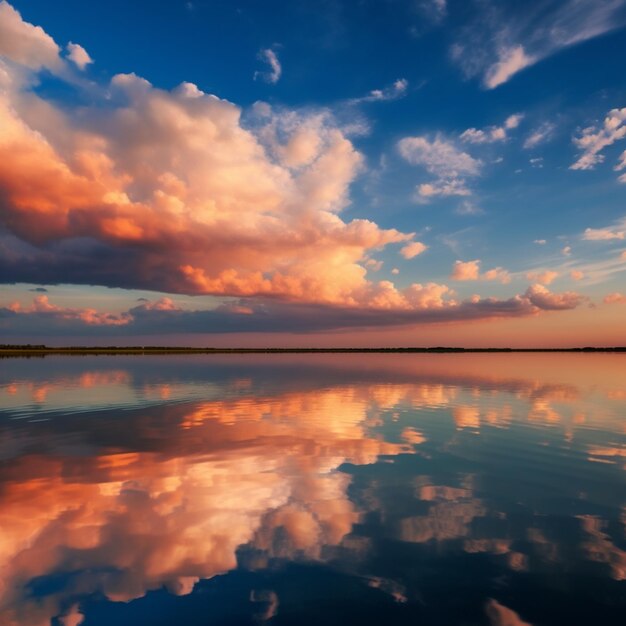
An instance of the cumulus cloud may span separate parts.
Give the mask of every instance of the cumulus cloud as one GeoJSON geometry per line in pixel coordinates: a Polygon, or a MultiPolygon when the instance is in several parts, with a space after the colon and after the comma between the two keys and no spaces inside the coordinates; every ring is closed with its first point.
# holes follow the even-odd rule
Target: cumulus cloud
{"type": "Polygon", "coordinates": [[[422,166],[431,174],[438,178],[434,182],[421,184],[417,188],[418,197],[425,199],[435,196],[466,196],[472,194],[466,185],[465,178],[478,176],[481,170],[482,162],[459,149],[451,142],[439,136],[432,141],[425,137],[418,136],[402,138],[398,143],[397,147],[400,154],[409,164],[422,166]]]}
{"type": "Polygon", "coordinates": [[[541,270],[543,271],[528,272],[526,276],[528,280],[534,281],[543,285],[548,285],[552,283],[559,275],[558,271],[548,270],[541,270]]]}
{"type": "Polygon", "coordinates": [[[400,252],[403,257],[407,259],[411,259],[423,253],[427,249],[426,245],[420,242],[412,242],[401,248],[400,252]]]}
{"type": "Polygon", "coordinates": [[[80,70],[84,70],[86,66],[93,63],[93,60],[87,52],[81,45],[70,42],[67,46],[67,58],[71,60],[80,70]]]}
{"type": "Polygon", "coordinates": [[[460,135],[460,138],[463,142],[476,144],[491,143],[507,140],[507,131],[518,127],[524,116],[521,114],[513,114],[507,118],[502,126],[490,126],[484,129],[469,128],[460,135]]]}
{"type": "MultiPolygon", "coordinates": [[[[201,91],[195,84],[183,83],[171,91],[161,90],[135,74],[116,74],[106,85],[90,85],[90,105],[49,102],[31,88],[41,69],[64,63],[53,40],[40,28],[28,24],[4,1],[0,8],[1,54],[11,60],[2,73],[0,96],[0,281],[54,285],[60,282],[241,298],[243,303],[207,311],[180,311],[167,302],[143,305],[122,313],[102,313],[89,309],[63,309],[42,298],[23,311],[8,304],[2,309],[2,327],[32,329],[55,326],[67,332],[78,327],[94,332],[138,332],[138,327],[166,328],[189,323],[193,329],[259,330],[282,327],[296,329],[363,327],[384,323],[412,323],[534,314],[540,310],[526,297],[458,303],[447,285],[419,281],[401,290],[393,282],[368,280],[367,260],[390,243],[402,246],[404,257],[424,250],[413,234],[382,228],[367,219],[342,220],[341,212],[350,202],[349,187],[364,166],[362,157],[330,112],[278,110],[267,105],[255,107],[244,120],[237,105],[201,91]],[[16,72],[33,80],[10,80],[16,72]]],[[[441,138],[407,137],[397,145],[402,157],[437,177],[432,187],[450,186],[443,193],[465,194],[463,178],[479,175],[482,163],[441,138]]],[[[81,91],[80,81],[67,86],[81,91]]]]}
{"type": "MultiPolygon", "coordinates": [[[[594,169],[595,165],[604,162],[604,156],[601,152],[605,148],[626,137],[626,108],[610,110],[601,126],[591,126],[584,129],[579,136],[573,138],[574,145],[582,151],[581,156],[569,167],[573,170],[587,170],[594,169]]],[[[621,162],[614,168],[618,170],[622,168],[621,162]]]]}
{"type": "Polygon", "coordinates": [[[342,220],[338,213],[349,203],[349,186],[362,168],[362,158],[329,113],[267,110],[244,128],[240,109],[185,82],[168,93],[133,74],[117,75],[102,89],[102,100],[81,113],[46,102],[26,87],[7,86],[0,96],[0,179],[3,226],[0,279],[9,281],[90,283],[170,292],[247,296],[270,295],[292,300],[357,305],[379,289],[365,278],[368,253],[392,243],[408,244],[414,236],[393,229],[383,230],[367,219],[342,220]]]}
{"type": "Polygon", "coordinates": [[[454,265],[453,270],[450,276],[451,280],[468,281],[478,280],[480,269],[480,261],[476,260],[464,262],[457,260],[454,265]]]}
{"type": "Polygon", "coordinates": [[[565,310],[574,308],[586,300],[586,298],[575,292],[566,292],[557,294],[549,291],[543,284],[536,284],[529,287],[524,295],[532,304],[542,310],[565,310]]]}
{"type": "Polygon", "coordinates": [[[568,0],[558,3],[540,1],[537,10],[528,11],[525,4],[506,3],[506,10],[497,3],[489,0],[479,4],[478,12],[474,20],[460,30],[458,39],[451,49],[451,56],[468,78],[479,76],[485,89],[494,89],[504,84],[521,71],[566,48],[596,37],[620,27],[625,23],[624,0],[604,0],[597,2],[582,2],[578,0],[568,0]]]}
{"type": "Polygon", "coordinates": [[[501,267],[493,268],[482,273],[480,271],[481,261],[477,259],[465,262],[458,260],[455,263],[450,278],[457,281],[475,281],[479,280],[488,281],[498,281],[504,284],[508,284],[511,280],[510,272],[501,267]]]}
{"type": "Polygon", "coordinates": [[[60,70],[62,63],[59,55],[60,49],[53,39],[40,27],[29,23],[22,19],[20,13],[4,0],[0,4],[0,56],[22,65],[33,70],[44,68],[51,70],[60,70]]]}
{"type": "Polygon", "coordinates": [[[276,84],[280,79],[282,75],[282,66],[278,58],[277,52],[271,48],[261,49],[258,54],[257,57],[259,61],[266,63],[269,69],[264,71],[257,71],[253,74],[255,80],[259,79],[271,84],[276,84]]]}

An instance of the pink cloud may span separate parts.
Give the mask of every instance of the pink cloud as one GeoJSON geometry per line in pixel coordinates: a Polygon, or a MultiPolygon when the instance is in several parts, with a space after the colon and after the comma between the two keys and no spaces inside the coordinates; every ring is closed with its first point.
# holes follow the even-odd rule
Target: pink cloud
{"type": "Polygon", "coordinates": [[[603,298],[604,303],[611,304],[626,304],[626,295],[624,295],[619,292],[614,292],[607,295],[603,298]]]}
{"type": "Polygon", "coordinates": [[[478,280],[480,269],[480,261],[476,260],[464,262],[457,260],[454,265],[450,276],[451,280],[466,281],[478,280]]]}
{"type": "Polygon", "coordinates": [[[411,259],[423,253],[427,249],[426,245],[420,242],[411,242],[403,247],[400,252],[403,257],[407,259],[411,259]]]}
{"type": "Polygon", "coordinates": [[[543,285],[549,285],[559,276],[558,272],[551,270],[542,270],[544,271],[533,272],[529,272],[525,275],[529,280],[534,281],[543,285]]]}
{"type": "Polygon", "coordinates": [[[486,271],[481,274],[480,269],[481,261],[477,259],[470,261],[464,262],[457,260],[454,264],[450,279],[460,281],[475,281],[479,280],[488,281],[498,281],[504,284],[508,284],[511,280],[510,272],[501,267],[496,267],[486,271]]]}

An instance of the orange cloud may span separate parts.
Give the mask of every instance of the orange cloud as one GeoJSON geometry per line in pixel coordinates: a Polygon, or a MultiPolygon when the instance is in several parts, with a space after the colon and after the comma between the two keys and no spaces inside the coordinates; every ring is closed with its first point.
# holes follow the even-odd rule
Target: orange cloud
{"type": "Polygon", "coordinates": [[[626,303],[626,295],[624,295],[619,292],[614,292],[607,295],[603,298],[604,303],[611,304],[622,304],[626,303]]]}

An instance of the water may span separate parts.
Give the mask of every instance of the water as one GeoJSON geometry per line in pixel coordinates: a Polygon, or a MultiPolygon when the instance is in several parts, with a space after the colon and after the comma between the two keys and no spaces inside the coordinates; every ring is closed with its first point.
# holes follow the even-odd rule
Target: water
{"type": "Polygon", "coordinates": [[[4,626],[94,626],[282,624],[390,624],[510,626],[626,624],[626,354],[581,354],[344,355],[334,354],[128,357],[56,357],[0,360],[0,623],[4,626]]]}

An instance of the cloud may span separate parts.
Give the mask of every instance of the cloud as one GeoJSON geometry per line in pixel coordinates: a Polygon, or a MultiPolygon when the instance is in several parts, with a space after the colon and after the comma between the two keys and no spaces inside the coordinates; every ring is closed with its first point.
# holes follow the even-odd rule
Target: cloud
{"type": "MultiPolygon", "coordinates": [[[[592,126],[585,128],[579,136],[573,138],[573,143],[582,151],[582,155],[569,168],[573,170],[587,170],[594,169],[595,165],[604,162],[604,155],[600,153],[603,149],[626,137],[626,108],[620,109],[613,109],[608,113],[603,122],[602,126],[592,126]]],[[[621,169],[622,165],[621,162],[614,168],[617,170],[621,169]]]]}
{"type": "MultiPolygon", "coordinates": [[[[14,305],[0,307],[0,330],[4,336],[61,336],[106,337],[169,334],[192,334],[270,332],[314,332],[347,329],[360,329],[505,318],[525,317],[548,311],[575,308],[586,299],[572,292],[554,294],[539,284],[509,299],[472,297],[462,301],[454,300],[452,290],[446,285],[434,283],[414,284],[399,293],[389,281],[380,281],[369,296],[367,307],[352,307],[282,302],[275,299],[244,298],[227,302],[213,309],[197,310],[184,309],[167,298],[142,303],[126,311],[118,313],[99,312],[92,309],[67,308],[56,306],[45,300],[24,308],[14,305]]],[[[496,267],[492,276],[479,276],[479,280],[498,280],[508,283],[508,274],[496,267]]]]}
{"type": "Polygon", "coordinates": [[[409,84],[408,79],[401,78],[394,81],[391,86],[386,87],[383,89],[376,89],[371,91],[365,96],[359,98],[355,98],[348,101],[349,104],[357,104],[369,102],[380,102],[398,100],[406,95],[409,84]]]}
{"type": "Polygon", "coordinates": [[[584,272],[577,270],[572,270],[570,273],[571,280],[578,281],[582,280],[585,276],[584,272]]]}
{"type": "Polygon", "coordinates": [[[548,141],[552,137],[556,127],[555,124],[548,122],[544,122],[526,138],[523,144],[523,149],[532,149],[548,141]]]}
{"type": "Polygon", "coordinates": [[[504,284],[510,283],[511,279],[510,273],[503,268],[498,267],[488,270],[481,274],[480,271],[481,260],[475,260],[464,262],[457,260],[454,265],[450,278],[457,281],[475,281],[479,280],[488,281],[498,281],[504,284]]]}
{"type": "Polygon", "coordinates": [[[576,292],[566,292],[558,294],[552,293],[543,284],[535,284],[528,288],[524,295],[532,304],[542,310],[566,310],[575,308],[587,299],[576,292]]]}
{"type": "Polygon", "coordinates": [[[468,78],[480,77],[485,89],[494,89],[504,84],[521,71],[566,48],[588,40],[620,27],[625,23],[624,0],[604,0],[597,2],[585,2],[578,0],[567,0],[560,2],[539,1],[533,11],[524,4],[506,3],[506,7],[493,1],[488,0],[478,4],[477,16],[460,30],[456,43],[451,47],[451,56],[468,78]]]}
{"type": "Polygon", "coordinates": [[[508,117],[502,126],[491,126],[481,130],[474,128],[470,128],[464,131],[460,136],[461,141],[468,143],[477,144],[492,143],[507,140],[507,131],[518,127],[524,116],[521,114],[515,114],[508,117]]]}
{"type": "Polygon", "coordinates": [[[456,215],[471,216],[482,215],[486,212],[479,206],[470,201],[466,200],[461,203],[455,210],[456,215]]]}
{"type": "MultiPolygon", "coordinates": [[[[620,156],[618,162],[614,167],[614,171],[621,171],[626,169],[626,149],[620,156]]],[[[618,177],[618,182],[622,183],[626,183],[626,172],[618,177]]]]}
{"type": "Polygon", "coordinates": [[[476,260],[464,262],[457,260],[454,265],[453,270],[450,276],[451,280],[464,281],[471,281],[478,280],[480,269],[480,261],[476,260]]]}
{"type": "Polygon", "coordinates": [[[427,172],[436,176],[437,180],[430,183],[423,183],[417,187],[417,196],[426,199],[435,196],[466,196],[472,194],[465,184],[465,177],[476,177],[480,172],[482,162],[472,157],[467,153],[460,150],[451,142],[438,136],[432,141],[425,137],[417,136],[403,138],[398,142],[397,147],[401,156],[410,164],[423,166],[427,172]]]}
{"type": "Polygon", "coordinates": [[[506,82],[515,74],[527,67],[535,63],[538,59],[527,54],[522,45],[516,45],[516,46],[500,48],[497,53],[497,61],[490,67],[486,71],[484,78],[484,84],[488,89],[492,89],[506,82]]]}
{"type": "MultiPolygon", "coordinates": [[[[409,244],[414,234],[382,229],[366,219],[342,220],[339,213],[349,204],[349,186],[361,170],[363,159],[328,112],[265,109],[250,116],[244,128],[239,107],[186,83],[166,92],[133,74],[119,74],[92,95],[95,104],[76,110],[44,101],[26,85],[10,83],[0,96],[0,187],[2,191],[0,280],[54,284],[60,282],[150,289],[163,292],[247,296],[269,296],[303,302],[363,306],[363,298],[378,298],[381,288],[366,279],[368,254],[393,243],[409,244]]],[[[407,304],[402,293],[394,292],[400,307],[407,304]]],[[[388,284],[381,289],[389,296],[388,284]]]]}
{"type": "Polygon", "coordinates": [[[78,44],[70,42],[67,46],[67,52],[68,50],[67,58],[71,60],[80,70],[84,70],[88,64],[94,63],[90,56],[84,48],[78,44]]]}
{"type": "Polygon", "coordinates": [[[35,26],[23,20],[19,12],[3,0],[0,3],[0,56],[8,59],[33,70],[38,70],[44,68],[55,71],[61,69],[62,63],[59,55],[60,49],[53,39],[40,26],[35,26]]]}
{"type": "Polygon", "coordinates": [[[626,304],[626,295],[624,295],[619,292],[613,292],[604,297],[603,302],[609,304],[626,304]]]}
{"type": "MultiPolygon", "coordinates": [[[[11,58],[0,80],[0,227],[0,281],[54,285],[60,282],[153,290],[173,294],[205,294],[241,299],[213,310],[179,310],[172,301],[145,303],[122,313],[60,307],[43,298],[23,310],[7,304],[0,310],[3,329],[41,334],[44,328],[55,328],[65,335],[80,329],[88,334],[121,334],[180,327],[181,332],[216,332],[331,329],[478,319],[535,314],[541,310],[524,295],[505,300],[485,299],[457,302],[448,286],[422,281],[400,288],[390,281],[369,281],[367,260],[391,243],[401,245],[405,256],[422,248],[414,234],[383,228],[368,219],[342,219],[341,213],[350,203],[349,187],[363,169],[363,159],[330,111],[301,111],[259,106],[245,112],[232,103],[201,91],[196,85],[186,82],[167,92],[134,74],[117,74],[106,85],[89,84],[89,105],[83,97],[54,103],[33,89],[39,69],[61,63],[58,46],[42,30],[22,21],[18,13],[5,3],[0,4],[0,28],[21,36],[2,39],[2,54],[11,58]]],[[[436,177],[433,187],[447,186],[462,195],[464,178],[479,175],[482,163],[441,138],[407,137],[397,147],[407,162],[421,166],[436,177]]],[[[68,79],[68,87],[82,95],[82,82],[68,79]]],[[[57,75],[63,81],[67,67],[57,75]]]]}
{"type": "Polygon", "coordinates": [[[418,200],[426,200],[433,197],[468,196],[472,195],[472,191],[467,187],[464,180],[458,179],[444,179],[430,183],[422,183],[416,187],[416,195],[418,200]]]}
{"type": "Polygon", "coordinates": [[[37,288],[33,288],[29,289],[29,291],[34,292],[43,293],[47,293],[48,291],[49,290],[43,287],[35,287],[37,288]]]}
{"type": "Polygon", "coordinates": [[[543,285],[549,285],[559,276],[558,272],[551,270],[542,270],[544,271],[532,272],[528,272],[525,277],[529,280],[534,281],[543,285]]]}
{"type": "Polygon", "coordinates": [[[572,251],[572,250],[571,246],[565,246],[561,251],[561,253],[565,256],[570,256],[572,251]]]}
{"type": "Polygon", "coordinates": [[[265,71],[256,71],[254,74],[254,80],[260,79],[270,84],[276,84],[280,79],[282,75],[282,66],[278,58],[277,52],[271,48],[261,49],[257,56],[258,60],[264,62],[269,66],[269,69],[265,71]]]}
{"type": "Polygon", "coordinates": [[[540,245],[545,245],[547,242],[547,240],[543,239],[538,239],[534,240],[534,243],[540,245]]]}
{"type": "Polygon", "coordinates": [[[427,249],[426,245],[420,242],[412,242],[404,246],[400,251],[401,255],[406,259],[411,259],[423,253],[427,249]]]}
{"type": "Polygon", "coordinates": [[[101,313],[94,309],[90,308],[64,308],[51,304],[47,295],[40,295],[35,297],[32,304],[29,308],[24,308],[18,303],[10,305],[7,310],[19,315],[32,316],[39,320],[45,324],[47,319],[55,321],[68,322],[78,322],[87,326],[119,326],[128,324],[132,319],[129,313],[118,315],[106,313],[101,313]]]}
{"type": "Polygon", "coordinates": [[[500,603],[494,599],[489,599],[486,605],[486,613],[490,623],[490,626],[532,626],[531,624],[521,619],[519,615],[516,612],[500,603]]]}
{"type": "Polygon", "coordinates": [[[623,240],[626,238],[626,220],[623,220],[614,226],[602,228],[586,228],[582,236],[582,239],[588,241],[600,241],[623,240]]]}

